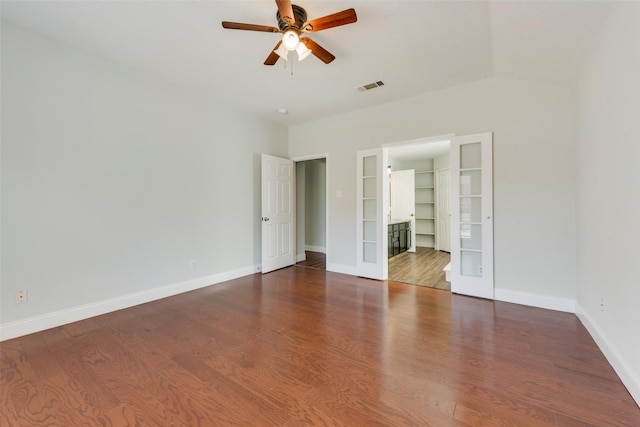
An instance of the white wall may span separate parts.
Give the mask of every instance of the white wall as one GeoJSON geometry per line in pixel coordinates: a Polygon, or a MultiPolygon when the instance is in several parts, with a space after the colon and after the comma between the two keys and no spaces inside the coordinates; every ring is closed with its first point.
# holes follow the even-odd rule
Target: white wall
{"type": "Polygon", "coordinates": [[[356,177],[355,166],[357,150],[372,148],[396,141],[412,140],[453,133],[460,135],[489,131],[494,131],[495,286],[497,298],[572,311],[576,290],[574,212],[575,179],[571,90],[509,80],[488,79],[324,120],[289,128],[289,148],[291,156],[305,156],[319,151],[328,152],[332,160],[326,172],[332,177],[328,191],[332,201],[329,205],[328,233],[331,244],[327,268],[337,271],[355,272],[356,258],[356,177]],[[343,198],[335,198],[337,190],[343,191],[343,198]]]}
{"type": "Polygon", "coordinates": [[[251,273],[260,264],[260,152],[287,156],[287,128],[198,98],[182,89],[2,22],[2,220],[1,321],[5,337],[10,326],[37,318],[44,327],[43,318],[79,309],[86,314],[209,283],[230,275],[251,273]],[[17,290],[28,289],[28,303],[17,305],[14,298],[17,290]],[[197,260],[196,269],[191,270],[191,260],[197,260]]]}
{"type": "Polygon", "coordinates": [[[640,404],[640,309],[640,268],[638,243],[640,239],[640,199],[638,166],[640,158],[640,77],[640,3],[628,2],[618,5],[612,13],[591,59],[580,74],[575,92],[577,157],[577,217],[578,313],[636,400],[640,404]],[[604,311],[599,305],[604,297],[604,311]]]}

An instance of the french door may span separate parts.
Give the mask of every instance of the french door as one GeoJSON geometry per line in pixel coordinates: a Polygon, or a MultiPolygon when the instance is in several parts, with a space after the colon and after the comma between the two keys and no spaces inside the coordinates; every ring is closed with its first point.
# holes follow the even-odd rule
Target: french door
{"type": "Polygon", "coordinates": [[[387,254],[388,235],[386,231],[388,223],[387,217],[383,210],[383,206],[389,206],[388,191],[382,190],[389,187],[388,175],[383,172],[387,163],[386,154],[380,149],[357,151],[357,192],[356,196],[357,210],[357,259],[356,266],[358,276],[381,280],[386,280],[388,275],[387,254]]]}
{"type": "Polygon", "coordinates": [[[493,247],[493,208],[492,185],[492,132],[454,137],[451,141],[451,275],[451,292],[492,299],[494,298],[493,247]]]}
{"type": "Polygon", "coordinates": [[[262,274],[295,264],[295,213],[294,164],[292,160],[262,154],[261,164],[262,214],[262,274]]]}

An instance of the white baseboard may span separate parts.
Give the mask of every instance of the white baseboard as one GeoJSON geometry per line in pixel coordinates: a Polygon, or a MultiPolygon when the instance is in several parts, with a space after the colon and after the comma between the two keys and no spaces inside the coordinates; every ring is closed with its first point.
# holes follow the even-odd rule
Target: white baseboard
{"type": "Polygon", "coordinates": [[[339,264],[331,263],[327,263],[326,268],[327,272],[328,271],[345,274],[355,276],[357,276],[357,269],[355,266],[351,266],[339,264]]]}
{"type": "Polygon", "coordinates": [[[306,260],[306,253],[302,253],[304,254],[297,254],[296,257],[296,262],[301,262],[306,260]]]}
{"type": "Polygon", "coordinates": [[[593,320],[593,318],[583,309],[579,303],[576,303],[576,314],[596,343],[625,386],[636,403],[640,406],[640,378],[639,373],[635,372],[628,364],[617,349],[606,337],[606,336],[593,320]]]}
{"type": "Polygon", "coordinates": [[[313,252],[325,253],[326,255],[326,247],[323,247],[311,245],[305,245],[305,250],[313,252]]]}
{"type": "Polygon", "coordinates": [[[557,297],[523,292],[496,288],[494,291],[494,299],[498,301],[508,302],[541,308],[573,313],[575,313],[575,299],[557,297]]]}
{"type": "Polygon", "coordinates": [[[14,338],[52,328],[145,303],[216,284],[221,282],[256,273],[261,270],[259,264],[231,271],[216,274],[191,280],[142,291],[117,297],[82,305],[21,320],[0,324],[0,341],[14,338]]]}

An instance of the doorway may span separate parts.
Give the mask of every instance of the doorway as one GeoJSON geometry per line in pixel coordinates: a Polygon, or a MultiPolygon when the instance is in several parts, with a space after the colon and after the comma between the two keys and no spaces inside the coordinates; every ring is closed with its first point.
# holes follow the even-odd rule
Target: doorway
{"type": "MultiPolygon", "coordinates": [[[[394,196],[390,194],[389,201],[388,220],[389,224],[404,222],[412,228],[411,235],[414,240],[409,246],[415,249],[400,253],[390,252],[391,256],[387,259],[389,280],[446,290],[450,290],[450,283],[446,279],[445,267],[450,263],[449,243],[450,234],[443,235],[444,231],[449,229],[449,205],[448,188],[449,182],[443,183],[443,179],[450,167],[450,142],[448,138],[433,139],[394,144],[383,148],[387,151],[388,164],[387,168],[391,182],[389,192],[398,191],[392,179],[402,171],[413,174],[415,178],[413,188],[402,190],[413,192],[415,206],[406,218],[398,216],[407,215],[393,205],[394,196]],[[446,188],[447,194],[442,194],[446,188]]],[[[394,237],[390,232],[388,240],[393,241],[394,237]]]]}
{"type": "Polygon", "coordinates": [[[303,160],[295,161],[296,177],[296,266],[309,268],[326,270],[327,240],[327,161],[326,157],[320,157],[303,160]]]}

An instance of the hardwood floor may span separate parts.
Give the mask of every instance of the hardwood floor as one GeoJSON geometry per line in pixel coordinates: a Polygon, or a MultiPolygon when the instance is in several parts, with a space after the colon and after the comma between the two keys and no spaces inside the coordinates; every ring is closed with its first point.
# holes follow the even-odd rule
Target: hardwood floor
{"type": "Polygon", "coordinates": [[[1,343],[1,426],[287,426],[310,425],[373,426],[640,426],[640,410],[575,315],[461,296],[438,290],[394,282],[380,282],[313,269],[291,267],[263,275],[254,275],[1,343]]]}
{"type": "Polygon", "coordinates": [[[306,260],[296,263],[296,266],[303,267],[326,270],[326,254],[319,252],[305,251],[306,260]]]}
{"type": "Polygon", "coordinates": [[[388,266],[388,274],[389,280],[439,289],[450,290],[450,283],[445,281],[445,274],[443,269],[450,261],[450,254],[446,252],[438,251],[432,248],[416,247],[416,253],[404,252],[389,259],[388,266]]]}

